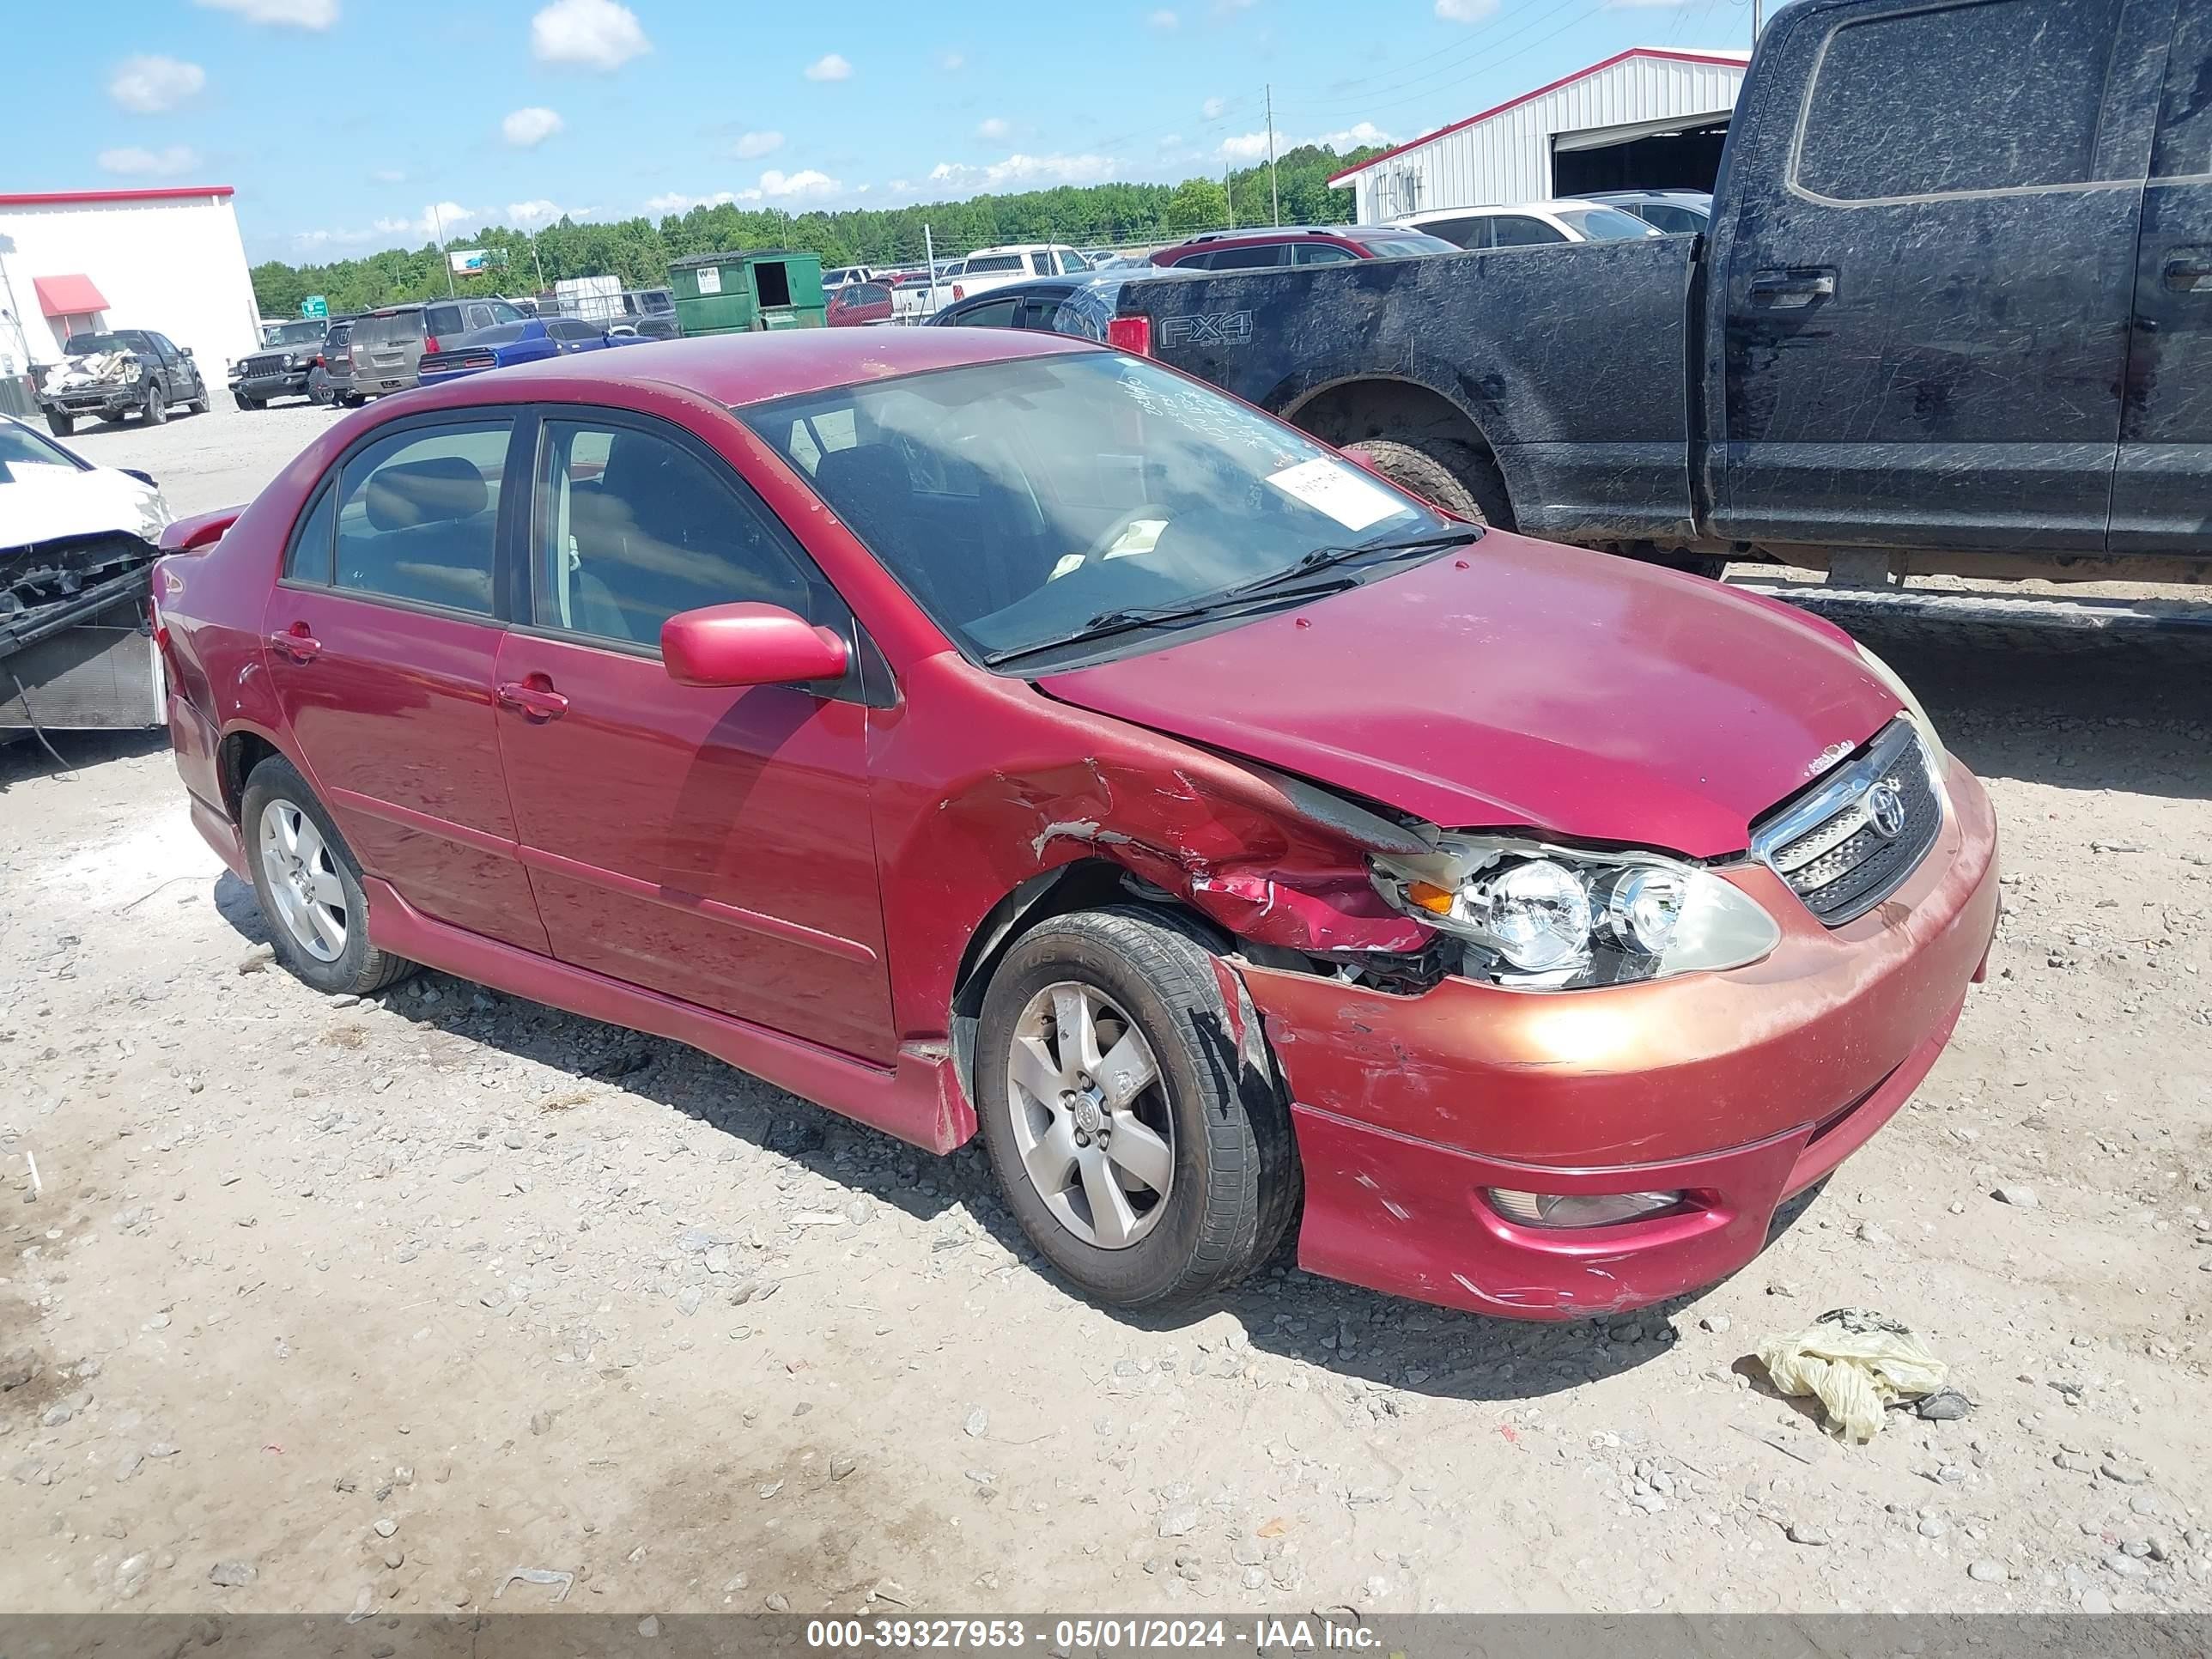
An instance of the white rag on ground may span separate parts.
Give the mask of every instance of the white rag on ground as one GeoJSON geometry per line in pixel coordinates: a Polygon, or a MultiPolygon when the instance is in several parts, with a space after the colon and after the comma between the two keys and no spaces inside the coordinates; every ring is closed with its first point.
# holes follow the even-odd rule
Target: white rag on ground
{"type": "Polygon", "coordinates": [[[1858,1443],[1871,1441],[1881,1429],[1887,1407],[1895,1401],[1921,1398],[1943,1388],[1948,1366],[1935,1358],[1905,1325],[1880,1314],[1856,1308],[1831,1310],[1802,1331],[1762,1338],[1756,1353],[1778,1389],[1786,1395],[1815,1395],[1826,1408],[1828,1428],[1858,1443]]]}

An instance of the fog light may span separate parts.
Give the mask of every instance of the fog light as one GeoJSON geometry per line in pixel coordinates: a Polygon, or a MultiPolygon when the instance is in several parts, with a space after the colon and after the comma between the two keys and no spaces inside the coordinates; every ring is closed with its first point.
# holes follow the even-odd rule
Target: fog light
{"type": "Polygon", "coordinates": [[[1597,1227],[1621,1223],[1671,1209],[1680,1203],[1683,1194],[1679,1191],[1578,1194],[1555,1194],[1492,1188],[1486,1194],[1494,1208],[1505,1218],[1520,1224],[1555,1229],[1597,1227]]]}

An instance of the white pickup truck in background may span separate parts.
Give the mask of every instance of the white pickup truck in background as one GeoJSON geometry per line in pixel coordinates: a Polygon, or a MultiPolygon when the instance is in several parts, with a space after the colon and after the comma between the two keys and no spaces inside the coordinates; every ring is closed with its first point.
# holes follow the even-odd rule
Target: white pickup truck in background
{"type": "Polygon", "coordinates": [[[945,267],[931,284],[894,290],[894,315],[898,321],[919,322],[945,306],[1002,286],[1035,277],[1075,274],[1092,270],[1091,263],[1075,247],[1059,244],[1019,244],[980,248],[945,267]]]}

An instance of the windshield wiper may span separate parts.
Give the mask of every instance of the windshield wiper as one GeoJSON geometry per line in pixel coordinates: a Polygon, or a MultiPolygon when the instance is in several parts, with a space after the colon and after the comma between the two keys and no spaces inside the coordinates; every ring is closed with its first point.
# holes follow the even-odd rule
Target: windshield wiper
{"type": "Polygon", "coordinates": [[[1320,597],[1355,585],[1350,577],[1299,586],[1299,580],[1354,558],[1371,555],[1401,556],[1471,543],[1483,535],[1482,526],[1465,526],[1431,535],[1401,540],[1316,548],[1284,568],[1249,581],[1196,596],[1171,606],[1118,608],[1093,616],[1079,629],[1058,637],[985,655],[984,665],[995,667],[1021,658],[1145,628],[1209,616],[1247,599],[1291,600],[1320,597]]]}
{"type": "Polygon", "coordinates": [[[1316,548],[1285,568],[1246,583],[1230,592],[1236,596],[1269,591],[1317,571],[1369,555],[1404,555],[1465,544],[1479,539],[1484,532],[1480,526],[1468,525],[1419,538],[1316,548]]]}
{"type": "Polygon", "coordinates": [[[1203,596],[1170,606],[1118,608],[1095,615],[1080,628],[1060,636],[988,654],[981,659],[986,666],[995,667],[1018,659],[1143,629],[1212,616],[1247,599],[1274,602],[1303,599],[1341,591],[1352,584],[1348,579],[1316,584],[1312,587],[1249,593],[1241,588],[1203,596]]]}

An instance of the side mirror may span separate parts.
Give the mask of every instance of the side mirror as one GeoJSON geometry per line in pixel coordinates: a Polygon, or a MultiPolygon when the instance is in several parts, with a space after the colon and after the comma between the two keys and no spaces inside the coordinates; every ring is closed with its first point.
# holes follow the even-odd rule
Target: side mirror
{"type": "Polygon", "coordinates": [[[841,679],[848,671],[850,655],[845,641],[826,628],[812,625],[786,608],[764,604],[743,602],[701,608],[673,616],[662,624],[661,646],[665,672],[678,684],[703,687],[734,687],[841,679]]]}
{"type": "Polygon", "coordinates": [[[187,345],[178,348],[183,356],[189,359],[194,357],[194,349],[187,345]]]}

